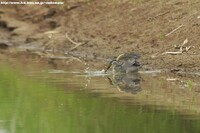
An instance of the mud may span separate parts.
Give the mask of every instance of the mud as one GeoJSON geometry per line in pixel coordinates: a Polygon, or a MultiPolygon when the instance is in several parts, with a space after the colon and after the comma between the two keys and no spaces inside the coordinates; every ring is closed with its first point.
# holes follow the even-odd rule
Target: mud
{"type": "Polygon", "coordinates": [[[75,62],[88,62],[91,66],[104,69],[110,60],[123,53],[133,52],[140,53],[142,57],[141,61],[144,65],[143,69],[148,69],[152,70],[159,69],[167,70],[175,73],[188,72],[198,72],[200,69],[200,52],[199,41],[200,29],[199,10],[200,2],[196,0],[192,1],[183,0],[179,1],[174,0],[164,1],[153,0],[149,1],[145,0],[140,1],[124,0],[109,1],[103,0],[67,0],[64,5],[60,6],[56,5],[50,6],[44,5],[40,6],[36,5],[1,5],[0,14],[0,47],[1,51],[10,51],[5,53],[17,55],[20,52],[26,52],[37,55],[41,58],[47,58],[56,65],[57,60],[63,60],[64,64],[75,62]],[[179,52],[179,54],[166,54],[166,52],[179,52]],[[182,45],[187,38],[188,42],[182,45]],[[182,50],[180,54],[180,49],[182,50]]]}

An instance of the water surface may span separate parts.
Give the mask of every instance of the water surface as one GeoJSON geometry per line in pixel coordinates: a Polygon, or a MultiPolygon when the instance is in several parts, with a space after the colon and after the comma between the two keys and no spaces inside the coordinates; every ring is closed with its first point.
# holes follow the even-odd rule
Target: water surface
{"type": "MultiPolygon", "coordinates": [[[[200,120],[198,115],[187,115],[187,112],[178,110],[176,102],[172,104],[169,102],[162,102],[162,96],[170,99],[169,95],[174,91],[171,85],[169,87],[163,78],[159,78],[161,82],[152,83],[152,80],[148,81],[144,76],[140,84],[141,90],[134,93],[124,90],[120,91],[119,84],[111,84],[108,78],[104,77],[90,77],[69,73],[50,73],[49,70],[44,70],[40,69],[37,71],[23,71],[19,69],[15,69],[7,64],[0,64],[0,133],[134,133],[200,133],[200,120]],[[157,95],[153,95],[156,90],[159,94],[157,95]],[[151,93],[153,96],[158,98],[151,98],[151,93]],[[141,85],[145,81],[145,85],[141,85]],[[167,105],[161,105],[165,103],[167,105]]],[[[157,81],[157,78],[151,78],[157,81]]],[[[125,85],[121,83],[122,84],[123,88],[125,85]]]]}

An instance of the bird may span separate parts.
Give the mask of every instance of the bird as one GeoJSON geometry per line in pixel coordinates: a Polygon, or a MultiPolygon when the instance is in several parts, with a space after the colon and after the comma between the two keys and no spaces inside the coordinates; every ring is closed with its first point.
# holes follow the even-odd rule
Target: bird
{"type": "Polygon", "coordinates": [[[140,67],[141,69],[142,65],[139,61],[138,63],[138,58],[139,60],[141,56],[139,54],[132,52],[130,53],[120,54],[118,57],[110,62],[109,65],[105,71],[106,73],[112,66],[113,68],[113,72],[118,73],[124,73],[137,72],[139,69],[140,67]]]}

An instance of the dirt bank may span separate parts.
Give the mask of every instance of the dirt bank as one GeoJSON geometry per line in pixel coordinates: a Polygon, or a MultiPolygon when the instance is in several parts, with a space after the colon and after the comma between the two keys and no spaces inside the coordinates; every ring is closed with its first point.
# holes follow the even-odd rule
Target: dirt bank
{"type": "Polygon", "coordinates": [[[0,14],[0,46],[2,50],[8,49],[12,52],[25,51],[36,54],[42,57],[54,59],[73,60],[85,60],[99,67],[103,67],[112,59],[121,53],[134,52],[140,53],[142,56],[141,62],[144,64],[144,68],[153,69],[167,69],[174,72],[183,71],[189,71],[191,72],[200,70],[200,48],[199,44],[200,26],[200,16],[199,12],[200,2],[196,0],[192,1],[182,0],[183,1],[170,0],[167,2],[155,0],[148,1],[146,0],[139,1],[125,0],[108,1],[104,0],[92,0],[88,1],[84,0],[69,0],[62,6],[56,5],[52,6],[42,5],[1,5],[0,14]]]}

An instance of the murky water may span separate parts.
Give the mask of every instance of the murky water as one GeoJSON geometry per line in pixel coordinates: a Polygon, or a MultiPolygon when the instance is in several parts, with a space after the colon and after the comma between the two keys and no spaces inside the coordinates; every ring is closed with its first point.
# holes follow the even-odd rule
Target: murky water
{"type": "Polygon", "coordinates": [[[200,118],[198,114],[199,102],[199,94],[187,86],[189,83],[178,80],[174,80],[170,81],[165,79],[173,79],[169,75],[167,77],[156,73],[149,75],[142,74],[118,76],[120,75],[112,76],[105,75],[97,76],[93,76],[86,74],[68,71],[44,69],[23,71],[14,68],[4,64],[0,64],[0,133],[134,133],[200,133],[200,118]]]}

